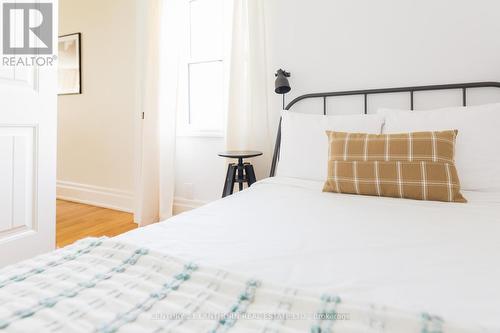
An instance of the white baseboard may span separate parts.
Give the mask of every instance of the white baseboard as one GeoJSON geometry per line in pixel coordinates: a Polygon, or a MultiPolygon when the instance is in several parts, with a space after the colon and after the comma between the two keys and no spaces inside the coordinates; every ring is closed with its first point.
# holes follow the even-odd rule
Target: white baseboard
{"type": "Polygon", "coordinates": [[[133,213],[133,192],[129,192],[125,191],[102,187],[71,182],[63,181],[57,181],[57,198],[59,199],[71,201],[106,208],[133,213]]]}
{"type": "Polygon", "coordinates": [[[208,202],[198,200],[194,200],[177,197],[175,199],[174,197],[173,214],[175,215],[200,207],[206,204],[208,202]]]}
{"type": "MultiPolygon", "coordinates": [[[[114,189],[65,181],[57,181],[57,198],[63,200],[71,201],[95,206],[133,213],[133,193],[114,189]]],[[[206,204],[206,201],[186,199],[179,197],[174,198],[173,213],[176,215],[202,206],[206,204]]]]}

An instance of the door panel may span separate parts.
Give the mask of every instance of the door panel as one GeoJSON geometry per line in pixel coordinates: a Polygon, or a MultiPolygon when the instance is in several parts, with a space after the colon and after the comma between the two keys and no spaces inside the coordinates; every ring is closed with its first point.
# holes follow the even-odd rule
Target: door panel
{"type": "Polygon", "coordinates": [[[18,88],[23,87],[26,89],[37,90],[36,84],[37,82],[37,75],[38,69],[33,67],[9,67],[0,65],[0,85],[8,89],[12,87],[18,88]]]}
{"type": "Polygon", "coordinates": [[[12,206],[12,177],[13,173],[12,166],[12,155],[13,141],[12,137],[4,137],[0,139],[0,201],[4,208],[0,210],[0,232],[10,229],[12,218],[12,210],[10,209],[12,206]]]}
{"type": "Polygon", "coordinates": [[[34,196],[34,190],[36,182],[35,171],[36,173],[35,157],[37,153],[34,146],[36,131],[35,127],[29,126],[10,127],[0,125],[0,201],[4,207],[0,213],[0,240],[5,233],[11,235],[35,229],[35,218],[32,212],[36,211],[34,196]]]}
{"type": "MultiPolygon", "coordinates": [[[[35,67],[31,66],[5,66],[0,64],[0,266],[12,263],[55,249],[55,191],[57,95],[57,69],[56,65],[35,67]]],[[[53,45],[57,45],[57,1],[49,1],[53,3],[54,13],[53,45]]],[[[53,54],[57,54],[56,47],[53,54]]]]}

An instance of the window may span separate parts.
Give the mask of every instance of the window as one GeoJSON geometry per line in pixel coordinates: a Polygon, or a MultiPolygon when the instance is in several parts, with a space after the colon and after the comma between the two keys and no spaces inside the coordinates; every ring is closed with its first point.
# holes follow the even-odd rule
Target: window
{"type": "Polygon", "coordinates": [[[181,62],[180,103],[178,119],[178,134],[185,136],[223,136],[227,80],[226,75],[226,56],[228,48],[228,38],[229,24],[227,0],[187,0],[186,5],[186,40],[184,55],[181,62]]]}

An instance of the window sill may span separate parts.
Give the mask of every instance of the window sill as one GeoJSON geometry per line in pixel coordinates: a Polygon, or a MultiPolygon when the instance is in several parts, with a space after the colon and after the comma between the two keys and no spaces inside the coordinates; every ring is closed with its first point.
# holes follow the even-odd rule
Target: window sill
{"type": "Polygon", "coordinates": [[[203,130],[178,130],[176,134],[177,137],[187,137],[208,138],[224,138],[226,134],[222,131],[218,131],[214,130],[215,131],[203,130]]]}

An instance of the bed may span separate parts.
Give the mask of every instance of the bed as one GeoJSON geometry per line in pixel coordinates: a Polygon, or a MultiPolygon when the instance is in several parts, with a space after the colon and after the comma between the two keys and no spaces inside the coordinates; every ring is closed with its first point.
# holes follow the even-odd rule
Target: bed
{"type": "Polygon", "coordinates": [[[183,258],[252,276],[256,273],[265,281],[319,291],[329,291],[360,302],[395,306],[410,311],[426,310],[458,323],[481,323],[493,326],[498,325],[500,302],[500,268],[491,264],[498,262],[500,226],[500,195],[466,192],[470,203],[463,205],[326,193],[321,193],[322,183],[275,177],[260,181],[248,190],[153,226],[125,234],[118,238],[136,244],[148,244],[151,248],[183,258]],[[460,221],[474,221],[474,223],[460,223],[460,221]],[[264,209],[248,209],[260,206],[264,209]]]}
{"type": "MultiPolygon", "coordinates": [[[[456,204],[328,193],[321,192],[323,181],[276,176],[256,182],[251,188],[157,224],[135,230],[111,239],[87,239],[67,248],[2,270],[0,276],[0,330],[19,332],[32,331],[119,332],[227,332],[500,332],[500,255],[500,193],[493,191],[463,191],[468,204],[456,204]],[[198,313],[219,313],[223,316],[192,318],[198,313]],[[241,317],[249,313],[260,314],[251,320],[241,317]],[[307,314],[302,319],[287,315],[307,314]]],[[[475,83],[462,85],[445,85],[443,89],[469,89],[483,86],[475,83]]],[[[365,96],[395,90],[385,89],[353,92],[365,96]]],[[[399,89],[413,93],[423,87],[411,87],[399,89]]],[[[322,94],[311,97],[327,98],[322,94]]]]}

